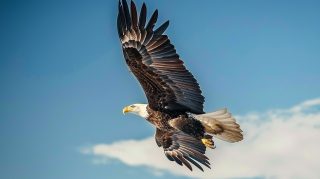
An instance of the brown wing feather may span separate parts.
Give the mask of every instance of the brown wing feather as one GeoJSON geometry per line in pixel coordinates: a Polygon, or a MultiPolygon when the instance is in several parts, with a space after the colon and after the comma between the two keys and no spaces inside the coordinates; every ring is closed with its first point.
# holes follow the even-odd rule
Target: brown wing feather
{"type": "Polygon", "coordinates": [[[203,171],[203,169],[200,164],[210,168],[210,164],[208,160],[210,160],[204,155],[206,148],[200,140],[193,137],[181,131],[163,131],[157,128],[155,138],[157,144],[160,148],[162,146],[165,154],[168,159],[175,162],[180,165],[184,165],[192,171],[192,166],[189,164],[191,163],[203,171]]]}
{"type": "Polygon", "coordinates": [[[118,29],[119,36],[121,41],[124,55],[127,64],[140,83],[146,94],[150,108],[157,110],[182,111],[185,112],[187,111],[198,114],[203,113],[203,108],[204,98],[201,94],[200,88],[197,82],[193,76],[185,67],[182,61],[167,36],[162,34],[169,25],[168,21],[161,25],[158,29],[154,30],[153,29],[158,17],[158,11],[156,10],[152,16],[146,27],[145,28],[146,16],[146,8],[144,4],[140,13],[139,22],[138,19],[135,5],[131,0],[131,15],[128,6],[125,0],[122,0],[122,3],[119,2],[118,29]]]}

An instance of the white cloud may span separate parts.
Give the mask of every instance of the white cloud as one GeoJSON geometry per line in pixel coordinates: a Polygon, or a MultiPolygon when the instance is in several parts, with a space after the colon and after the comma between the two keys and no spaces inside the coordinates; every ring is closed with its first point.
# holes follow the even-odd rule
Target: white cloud
{"type": "Polygon", "coordinates": [[[216,140],[217,148],[207,152],[212,164],[212,170],[207,169],[205,172],[197,171],[190,172],[187,168],[178,166],[173,162],[168,161],[163,154],[163,150],[157,147],[153,136],[142,140],[130,140],[120,141],[110,144],[99,144],[89,147],[83,149],[83,153],[90,154],[95,156],[95,161],[103,161],[95,163],[103,164],[107,164],[106,160],[114,159],[119,160],[125,164],[131,166],[145,166],[150,167],[155,175],[159,175],[164,171],[177,175],[201,178],[238,178],[255,177],[278,178],[320,178],[320,99],[314,99],[302,103],[288,109],[277,110],[273,110],[262,113],[251,113],[241,116],[237,116],[245,135],[245,139],[241,142],[233,144],[226,143],[222,141],[216,140]]]}

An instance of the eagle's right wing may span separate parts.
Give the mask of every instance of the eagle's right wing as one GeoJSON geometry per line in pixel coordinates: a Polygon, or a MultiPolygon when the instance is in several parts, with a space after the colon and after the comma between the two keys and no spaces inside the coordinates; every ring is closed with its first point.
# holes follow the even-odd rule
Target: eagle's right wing
{"type": "Polygon", "coordinates": [[[200,163],[209,168],[210,167],[209,159],[205,155],[206,146],[199,140],[181,131],[165,131],[158,129],[156,131],[155,138],[156,142],[159,147],[163,147],[165,155],[170,161],[174,161],[180,165],[184,165],[192,171],[192,166],[189,164],[191,163],[203,171],[203,168],[198,164],[200,163]]]}
{"type": "Polygon", "coordinates": [[[155,30],[153,29],[157,20],[158,14],[158,10],[155,11],[146,26],[146,7],[144,3],[140,14],[139,21],[135,4],[131,1],[130,13],[126,0],[122,0],[122,4],[119,0],[119,12],[117,22],[119,36],[122,46],[125,59],[128,66],[140,83],[145,93],[148,100],[149,107],[155,110],[183,111],[183,112],[187,111],[197,114],[203,113],[203,108],[204,98],[201,94],[200,88],[196,80],[190,72],[185,67],[182,61],[167,36],[168,35],[163,35],[169,24],[169,20],[155,30]]]}

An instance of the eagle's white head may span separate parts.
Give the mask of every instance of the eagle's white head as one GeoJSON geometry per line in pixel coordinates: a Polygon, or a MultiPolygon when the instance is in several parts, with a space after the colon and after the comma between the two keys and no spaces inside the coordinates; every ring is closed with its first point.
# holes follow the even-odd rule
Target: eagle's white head
{"type": "Polygon", "coordinates": [[[149,115],[147,111],[147,104],[133,104],[128,106],[127,106],[123,108],[123,114],[130,113],[132,113],[136,115],[140,116],[144,118],[147,118],[149,115]]]}

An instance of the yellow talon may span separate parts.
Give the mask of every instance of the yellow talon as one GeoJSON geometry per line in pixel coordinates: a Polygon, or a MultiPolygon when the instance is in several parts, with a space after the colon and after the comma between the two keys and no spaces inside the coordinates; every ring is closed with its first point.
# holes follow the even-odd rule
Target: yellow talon
{"type": "Polygon", "coordinates": [[[201,140],[204,145],[209,148],[214,149],[215,148],[214,143],[212,139],[213,138],[202,138],[201,140]]]}

